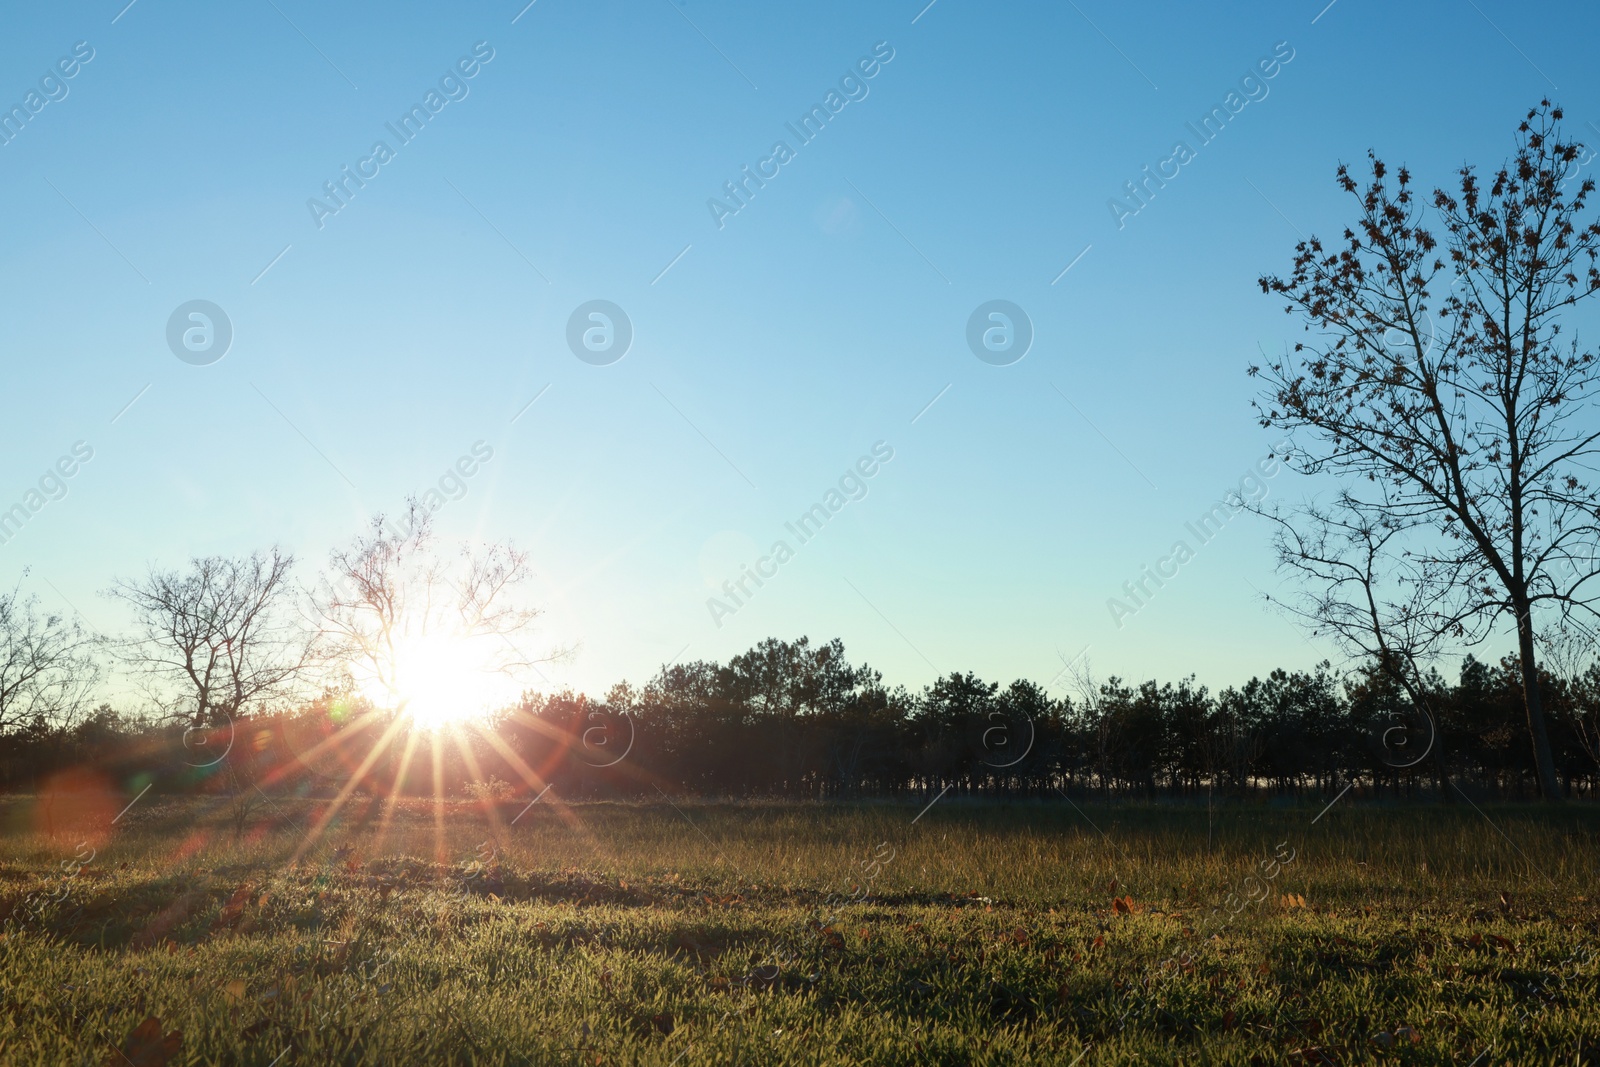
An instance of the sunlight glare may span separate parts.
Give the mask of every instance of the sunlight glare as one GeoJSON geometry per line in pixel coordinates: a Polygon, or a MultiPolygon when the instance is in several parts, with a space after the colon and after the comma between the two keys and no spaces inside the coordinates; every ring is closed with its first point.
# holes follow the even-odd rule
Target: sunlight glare
{"type": "Polygon", "coordinates": [[[404,639],[397,641],[393,692],[382,686],[362,686],[368,698],[400,709],[418,726],[434,730],[461,725],[515,701],[520,687],[503,672],[496,669],[495,651],[485,644],[487,638],[469,639],[461,637],[439,635],[404,639]]]}

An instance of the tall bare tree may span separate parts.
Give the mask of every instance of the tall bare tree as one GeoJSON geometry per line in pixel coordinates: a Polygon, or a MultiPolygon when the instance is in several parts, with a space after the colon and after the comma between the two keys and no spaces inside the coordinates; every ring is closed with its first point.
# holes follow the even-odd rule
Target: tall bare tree
{"type": "Polygon", "coordinates": [[[1567,688],[1564,713],[1565,723],[1588,758],[1600,767],[1600,643],[1595,642],[1593,633],[1563,628],[1552,628],[1540,636],[1545,670],[1563,681],[1567,688]]]}
{"type": "Polygon", "coordinates": [[[195,729],[223,725],[236,716],[281,695],[313,664],[312,637],[294,612],[293,557],[275,548],[241,558],[211,557],[193,559],[185,570],[152,569],[139,580],[118,580],[106,593],[130,606],[134,616],[133,635],[123,648],[128,662],[141,675],[152,698],[169,716],[195,729]]]}
{"type": "Polygon", "coordinates": [[[328,653],[347,664],[373,702],[390,714],[403,712],[407,697],[404,682],[406,645],[434,638],[470,642],[479,649],[483,671],[513,675],[544,661],[527,655],[514,638],[528,630],[540,612],[521,604],[517,589],[531,577],[527,554],[504,542],[458,549],[453,562],[441,556],[432,528],[429,509],[414,499],[409,504],[405,529],[379,515],[353,542],[331,553],[329,568],[313,598],[328,653]]]}
{"type": "MultiPolygon", "coordinates": [[[[1333,510],[1342,529],[1382,534],[1384,558],[1404,562],[1402,610],[1425,648],[1428,633],[1470,645],[1509,625],[1517,639],[1527,729],[1543,795],[1560,798],[1538,679],[1537,646],[1542,625],[1594,628],[1600,572],[1593,549],[1600,531],[1600,502],[1592,482],[1600,441],[1591,404],[1600,372],[1593,351],[1561,337],[1563,315],[1600,288],[1600,223],[1581,221],[1595,183],[1587,178],[1568,196],[1569,177],[1583,146],[1562,136],[1560,109],[1543,100],[1517,128],[1515,155],[1485,182],[1470,165],[1459,169],[1456,193],[1435,190],[1430,204],[1442,224],[1442,246],[1403,166],[1390,187],[1388,166],[1371,154],[1371,179],[1363,190],[1342,165],[1337,182],[1358,201],[1358,220],[1331,249],[1314,237],[1297,245],[1291,275],[1261,277],[1263,292],[1283,296],[1314,337],[1249,372],[1267,386],[1256,404],[1262,425],[1297,432],[1293,468],[1347,480],[1333,510]]],[[[1314,528],[1323,518],[1306,511],[1297,521],[1314,528]]]]}
{"type": "Polygon", "coordinates": [[[106,592],[133,608],[133,635],[124,646],[124,656],[141,678],[149,695],[169,717],[185,725],[184,746],[204,758],[195,766],[223,765],[236,837],[241,836],[262,795],[255,781],[264,761],[252,750],[235,751],[236,719],[285,696],[314,663],[315,633],[303,625],[294,609],[293,557],[276,548],[240,558],[210,557],[193,559],[185,570],[152,569],[140,580],[119,580],[106,592]]]}
{"type": "Polygon", "coordinates": [[[63,726],[85,707],[99,677],[96,637],[85,634],[79,625],[54,615],[40,616],[36,597],[23,595],[20,582],[8,593],[0,591],[0,734],[37,721],[63,726]]]}
{"type": "Polygon", "coordinates": [[[1409,699],[1415,717],[1413,722],[1397,721],[1383,729],[1377,738],[1379,761],[1396,770],[1411,769],[1432,754],[1442,796],[1449,800],[1447,770],[1439,743],[1440,721],[1429,665],[1465,634],[1463,625],[1442,625],[1455,615],[1456,588],[1431,574],[1433,560],[1418,560],[1403,550],[1410,527],[1397,515],[1371,512],[1349,493],[1340,493],[1332,507],[1309,505],[1288,511],[1274,506],[1248,505],[1278,523],[1275,542],[1280,568],[1296,573],[1308,588],[1301,599],[1286,606],[1310,624],[1315,634],[1331,637],[1364,668],[1381,673],[1409,699]]]}

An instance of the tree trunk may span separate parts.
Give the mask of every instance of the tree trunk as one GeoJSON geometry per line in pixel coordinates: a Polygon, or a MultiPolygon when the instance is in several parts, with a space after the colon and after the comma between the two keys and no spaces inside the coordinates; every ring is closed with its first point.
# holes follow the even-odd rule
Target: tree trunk
{"type": "Polygon", "coordinates": [[[1532,743],[1539,787],[1544,800],[1551,802],[1560,802],[1562,798],[1546,728],[1535,656],[1533,629],[1528,605],[1518,603],[1516,607],[1521,671],[1527,720],[1532,743]]]}

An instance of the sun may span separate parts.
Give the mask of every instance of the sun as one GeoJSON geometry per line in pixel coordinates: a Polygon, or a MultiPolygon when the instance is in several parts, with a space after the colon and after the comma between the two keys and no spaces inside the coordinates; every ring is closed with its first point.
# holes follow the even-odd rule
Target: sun
{"type": "Polygon", "coordinates": [[[458,727],[479,719],[516,699],[520,688],[497,666],[499,655],[485,637],[468,638],[452,635],[432,635],[424,637],[407,637],[397,640],[394,651],[392,685],[362,685],[363,693],[376,702],[397,708],[421,728],[436,730],[458,727]]]}

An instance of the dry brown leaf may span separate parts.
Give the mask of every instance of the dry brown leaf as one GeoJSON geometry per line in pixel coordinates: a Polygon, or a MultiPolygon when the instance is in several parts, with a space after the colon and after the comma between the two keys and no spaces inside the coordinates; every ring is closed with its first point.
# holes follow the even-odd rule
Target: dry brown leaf
{"type": "Polygon", "coordinates": [[[160,1022],[155,1016],[147,1018],[130,1033],[119,1051],[113,1051],[105,1060],[106,1067],[165,1067],[182,1049],[182,1034],[177,1029],[162,1035],[160,1022]]]}

